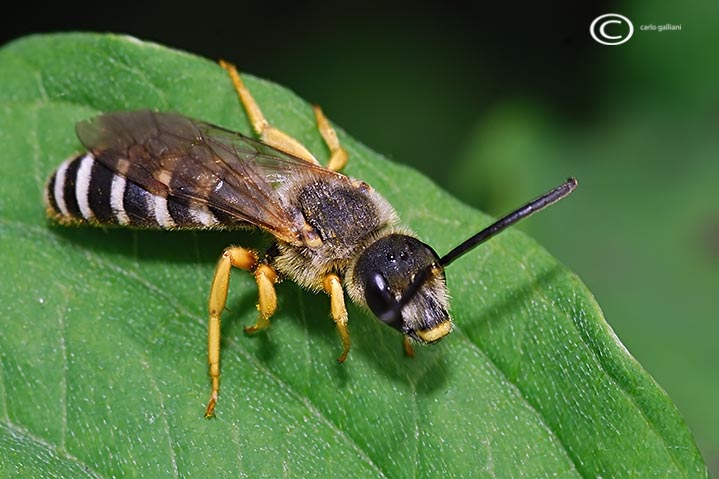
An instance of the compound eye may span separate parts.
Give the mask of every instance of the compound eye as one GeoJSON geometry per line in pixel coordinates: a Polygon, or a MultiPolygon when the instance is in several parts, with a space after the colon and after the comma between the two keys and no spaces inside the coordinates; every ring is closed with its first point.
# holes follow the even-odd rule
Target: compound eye
{"type": "Polygon", "coordinates": [[[384,276],[378,272],[374,272],[369,275],[365,285],[365,299],[370,309],[381,321],[394,326],[393,323],[401,323],[396,307],[397,302],[391,293],[389,286],[384,276]]]}

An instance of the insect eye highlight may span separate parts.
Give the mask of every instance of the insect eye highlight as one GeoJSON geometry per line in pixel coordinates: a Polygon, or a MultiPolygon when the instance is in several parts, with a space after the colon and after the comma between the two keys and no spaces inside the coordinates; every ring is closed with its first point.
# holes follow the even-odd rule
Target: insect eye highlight
{"type": "Polygon", "coordinates": [[[401,315],[395,318],[396,305],[397,301],[392,294],[388,283],[385,277],[379,272],[375,271],[368,275],[365,285],[365,300],[371,311],[382,321],[391,326],[398,328],[401,326],[401,315]]]}

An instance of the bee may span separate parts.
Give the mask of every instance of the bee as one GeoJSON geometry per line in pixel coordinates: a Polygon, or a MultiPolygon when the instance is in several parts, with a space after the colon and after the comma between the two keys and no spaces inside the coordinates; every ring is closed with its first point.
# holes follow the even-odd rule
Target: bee
{"type": "Polygon", "coordinates": [[[257,226],[274,237],[273,245],[263,254],[236,245],[225,248],[217,264],[209,293],[208,357],[211,392],[204,416],[213,417],[218,398],[220,377],[220,320],[227,298],[232,267],[252,272],[259,290],[257,322],[245,329],[249,334],[266,329],[277,306],[275,283],[286,277],[304,288],[329,294],[331,314],[343,346],[338,361],[343,362],[351,349],[344,290],[353,301],[402,334],[407,354],[413,355],[412,343],[434,344],[451,332],[452,322],[444,270],[453,261],[511,225],[569,195],[578,185],[573,178],[480,231],[442,257],[400,223],[393,206],[366,183],[339,173],[349,158],[320,107],[313,107],[318,128],[331,154],[328,166],[324,168],[302,144],[267,121],[233,65],[221,61],[230,78],[258,138],[251,137],[177,114],[148,111],[112,112],[76,124],[77,136],[87,151],[62,163],[49,179],[44,193],[48,217],[63,225],[111,225],[149,229],[228,229],[257,226]]]}

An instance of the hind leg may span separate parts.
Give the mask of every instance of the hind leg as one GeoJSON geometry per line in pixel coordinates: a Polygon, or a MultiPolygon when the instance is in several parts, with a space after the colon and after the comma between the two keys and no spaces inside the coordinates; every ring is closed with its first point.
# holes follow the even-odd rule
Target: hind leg
{"type": "Polygon", "coordinates": [[[212,381],[211,394],[205,413],[205,417],[209,418],[214,416],[214,411],[219,395],[220,363],[221,315],[225,307],[228,293],[230,275],[232,267],[238,268],[253,272],[259,289],[259,300],[258,304],[259,316],[256,325],[244,329],[248,332],[252,332],[267,328],[269,324],[269,319],[275,311],[277,303],[274,285],[277,280],[277,275],[273,268],[265,264],[259,263],[257,253],[251,250],[234,246],[225,249],[218,262],[212,282],[208,304],[209,315],[208,338],[208,353],[209,373],[212,381]]]}
{"type": "MultiPolygon", "coordinates": [[[[247,114],[254,130],[261,140],[267,144],[313,164],[320,164],[307,148],[294,138],[273,126],[266,119],[261,110],[242,80],[235,66],[225,61],[220,61],[220,65],[228,72],[234,87],[247,114]]],[[[315,106],[314,111],[318,129],[330,152],[330,159],[327,167],[334,171],[340,171],[348,161],[348,153],[341,147],[335,131],[323,113],[319,106],[315,106]]]]}

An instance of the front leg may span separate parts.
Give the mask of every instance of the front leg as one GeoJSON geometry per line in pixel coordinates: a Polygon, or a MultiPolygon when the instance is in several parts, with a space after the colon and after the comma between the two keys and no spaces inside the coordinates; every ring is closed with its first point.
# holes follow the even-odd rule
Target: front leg
{"type": "Polygon", "coordinates": [[[331,306],[331,312],[332,318],[336,325],[343,345],[343,351],[341,355],[338,359],[339,364],[344,362],[350,350],[350,338],[347,326],[348,320],[348,315],[345,304],[343,291],[339,277],[335,274],[329,274],[324,277],[323,286],[326,293],[330,296],[331,306]]]}

